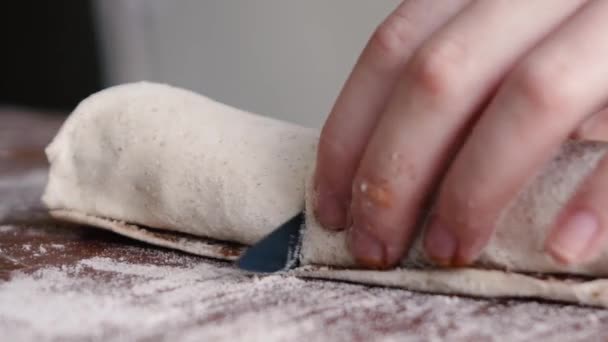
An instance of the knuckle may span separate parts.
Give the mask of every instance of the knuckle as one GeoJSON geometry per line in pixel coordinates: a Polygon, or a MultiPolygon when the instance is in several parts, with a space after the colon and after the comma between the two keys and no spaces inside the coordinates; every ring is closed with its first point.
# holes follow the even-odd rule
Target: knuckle
{"type": "Polygon", "coordinates": [[[573,102],[573,92],[568,89],[568,83],[564,78],[564,74],[562,68],[555,63],[545,61],[541,62],[532,61],[524,64],[516,73],[513,87],[519,96],[523,97],[525,101],[529,104],[534,112],[540,114],[546,113],[547,114],[560,113],[572,108],[573,102]]]}
{"type": "Polygon", "coordinates": [[[459,87],[458,83],[461,78],[463,53],[462,48],[457,44],[451,41],[441,41],[439,42],[430,44],[421,48],[414,57],[413,61],[411,65],[410,75],[415,83],[414,84],[433,94],[447,97],[451,97],[459,87]]]}
{"type": "Polygon", "coordinates": [[[319,137],[318,148],[319,154],[328,156],[328,159],[332,159],[341,155],[345,152],[346,148],[342,142],[338,137],[333,137],[328,133],[324,133],[319,137]]]}
{"type": "Polygon", "coordinates": [[[352,193],[357,195],[367,203],[375,207],[384,208],[390,208],[394,206],[395,196],[394,185],[384,179],[366,178],[358,177],[353,184],[352,193]]]}
{"type": "Polygon", "coordinates": [[[370,40],[369,46],[376,59],[387,60],[393,62],[397,62],[404,59],[408,47],[413,40],[414,29],[412,23],[405,15],[394,13],[389,16],[384,22],[377,27],[370,40]]]}

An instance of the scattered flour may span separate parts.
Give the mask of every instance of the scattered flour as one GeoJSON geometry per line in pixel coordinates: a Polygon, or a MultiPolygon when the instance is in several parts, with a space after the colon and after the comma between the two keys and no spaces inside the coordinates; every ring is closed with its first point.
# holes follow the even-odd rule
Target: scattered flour
{"type": "Polygon", "coordinates": [[[13,231],[13,230],[17,228],[15,226],[7,225],[0,225],[0,233],[8,233],[13,231]]]}
{"type": "Polygon", "coordinates": [[[108,258],[93,257],[75,264],[41,269],[31,273],[17,273],[10,281],[0,282],[0,336],[7,341],[102,341],[153,340],[168,341],[237,340],[260,341],[308,341],[321,340],[344,341],[360,340],[403,341],[439,340],[540,340],[552,336],[573,341],[589,340],[598,337],[598,329],[608,324],[608,312],[578,307],[540,304],[533,302],[511,302],[507,304],[462,298],[416,294],[406,291],[322,281],[310,281],[284,276],[251,277],[229,266],[188,257],[171,266],[127,263],[108,258]]]}
{"type": "Polygon", "coordinates": [[[41,169],[35,169],[11,176],[3,176],[0,180],[0,190],[4,190],[8,189],[12,190],[18,188],[37,186],[46,182],[48,174],[48,169],[45,168],[41,169]]]}
{"type": "Polygon", "coordinates": [[[16,213],[30,209],[34,206],[39,205],[43,187],[47,180],[48,174],[48,170],[44,168],[42,169],[35,169],[19,174],[11,175],[7,176],[3,175],[0,179],[0,194],[4,200],[0,202],[0,222],[16,213]]]}

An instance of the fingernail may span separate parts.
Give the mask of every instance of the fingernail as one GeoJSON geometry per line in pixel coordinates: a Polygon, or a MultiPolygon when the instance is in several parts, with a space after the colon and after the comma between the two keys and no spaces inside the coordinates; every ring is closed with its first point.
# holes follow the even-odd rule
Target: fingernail
{"type": "Polygon", "coordinates": [[[580,261],[595,237],[599,229],[598,221],[594,214],[584,211],[579,211],[566,218],[561,225],[557,226],[555,230],[550,237],[548,248],[549,251],[556,260],[568,264],[580,261]]]}
{"type": "Polygon", "coordinates": [[[434,219],[427,230],[424,243],[426,252],[429,258],[441,266],[450,266],[452,263],[458,247],[458,243],[455,235],[436,219],[434,219]]]}
{"type": "Polygon", "coordinates": [[[386,256],[384,244],[366,229],[354,226],[349,229],[348,236],[348,243],[350,251],[355,258],[357,262],[363,266],[371,268],[384,268],[388,267],[386,259],[386,256]]]}
{"type": "Polygon", "coordinates": [[[339,230],[344,229],[346,225],[346,205],[342,204],[335,196],[322,191],[317,191],[316,194],[315,209],[315,214],[320,224],[326,229],[339,230]]]}

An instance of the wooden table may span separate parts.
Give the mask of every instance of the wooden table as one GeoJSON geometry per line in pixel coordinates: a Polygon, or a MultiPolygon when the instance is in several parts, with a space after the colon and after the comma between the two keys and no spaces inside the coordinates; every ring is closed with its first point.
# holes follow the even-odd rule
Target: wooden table
{"type": "Polygon", "coordinates": [[[483,300],[415,293],[407,291],[324,281],[313,281],[275,275],[263,278],[247,276],[229,264],[144,245],[97,229],[57,223],[46,215],[39,201],[46,178],[46,165],[43,149],[58,128],[63,118],[5,109],[0,111],[0,341],[82,341],[155,341],[172,340],[188,341],[221,340],[302,341],[331,340],[345,341],[394,340],[516,341],[535,340],[593,341],[608,339],[608,310],[529,301],[503,300],[483,300]]]}

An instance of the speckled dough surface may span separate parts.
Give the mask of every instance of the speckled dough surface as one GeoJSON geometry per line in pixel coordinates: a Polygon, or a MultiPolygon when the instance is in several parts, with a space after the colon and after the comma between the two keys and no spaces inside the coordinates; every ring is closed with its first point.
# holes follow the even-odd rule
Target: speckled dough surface
{"type": "MultiPolygon", "coordinates": [[[[87,223],[155,244],[224,259],[234,258],[206,245],[186,239],[158,239],[157,235],[145,234],[145,227],[190,234],[210,239],[252,244],[281,223],[311,204],[314,196],[309,183],[318,135],[316,131],[245,112],[216,102],[197,94],[171,86],[142,82],[109,88],[86,99],[76,108],[47,150],[51,168],[43,201],[55,216],[68,220],[87,223]]],[[[293,272],[299,275],[399,287],[422,291],[463,294],[485,297],[500,296],[535,297],[608,307],[607,280],[553,279],[512,272],[557,273],[602,277],[608,275],[608,253],[592,264],[571,268],[557,265],[542,252],[542,244],[549,224],[580,183],[606,151],[607,144],[580,142],[566,144],[558,155],[520,195],[502,215],[497,231],[475,268],[456,270],[432,270],[417,243],[401,268],[389,271],[340,270],[306,266],[293,272]]],[[[302,263],[345,267],[354,265],[345,247],[343,234],[322,231],[308,210],[302,250],[302,263]]]]}
{"type": "Polygon", "coordinates": [[[251,244],[303,208],[304,181],[309,161],[313,158],[317,133],[312,130],[240,111],[186,90],[153,83],[135,83],[109,88],[86,99],[75,109],[46,151],[51,165],[49,182],[43,200],[50,209],[68,209],[106,218],[246,244],[251,244]]]}

